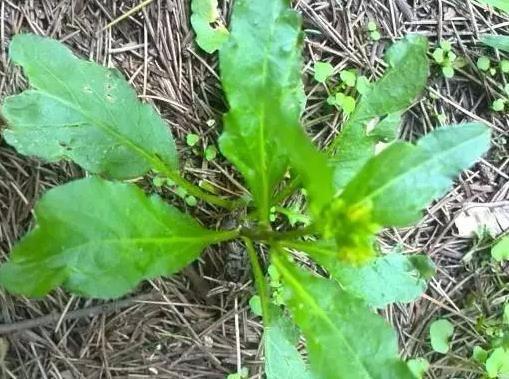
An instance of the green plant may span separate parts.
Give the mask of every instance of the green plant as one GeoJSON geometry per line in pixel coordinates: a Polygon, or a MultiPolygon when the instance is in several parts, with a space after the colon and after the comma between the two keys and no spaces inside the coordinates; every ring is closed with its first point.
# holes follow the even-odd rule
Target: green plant
{"type": "Polygon", "coordinates": [[[370,39],[374,41],[379,41],[381,38],[381,34],[378,29],[378,26],[375,21],[371,20],[367,22],[366,28],[369,34],[370,39]]]}
{"type": "Polygon", "coordinates": [[[454,332],[454,327],[449,321],[444,319],[440,319],[433,322],[430,327],[430,333],[431,345],[434,351],[444,354],[448,352],[450,348],[450,343],[449,341],[452,336],[454,332]]]}
{"type": "Polygon", "coordinates": [[[23,154],[37,156],[48,161],[73,160],[93,176],[49,190],[35,206],[37,226],[15,246],[7,263],[0,267],[0,282],[8,291],[29,296],[43,296],[60,285],[79,295],[98,298],[112,298],[124,295],[144,279],[173,274],[195,260],[207,245],[240,238],[249,255],[265,326],[266,370],[268,378],[413,378],[412,372],[398,354],[396,333],[372,310],[397,301],[409,302],[422,294],[434,267],[425,255],[383,254],[376,244],[376,234],[384,227],[409,225],[418,221],[424,208],[447,191],[457,173],[473,164],[490,146],[490,130],[479,124],[437,128],[414,144],[395,140],[401,113],[414,101],[426,84],[429,67],[426,38],[412,35],[394,45],[387,53],[388,71],[361,96],[355,109],[326,155],[316,149],[299,124],[305,101],[300,75],[302,42],[301,17],[283,0],[236,0],[229,34],[219,50],[221,81],[229,104],[219,145],[222,155],[240,169],[251,197],[231,200],[194,185],[179,174],[177,150],[166,125],[153,108],[138,101],[136,95],[118,71],[77,59],[69,50],[56,41],[31,35],[17,35],[10,44],[11,61],[22,66],[33,88],[5,100],[1,111],[8,125],[3,133],[5,140],[23,154]],[[231,210],[248,207],[250,224],[240,221],[235,230],[211,231],[157,196],[148,197],[134,184],[119,181],[138,177],[150,171],[172,182],[183,197],[191,196],[215,206],[231,210]],[[306,191],[309,225],[278,232],[271,223],[271,211],[302,186],[306,191]],[[291,256],[296,249],[326,268],[332,279],[317,276],[291,256]],[[272,272],[270,287],[256,250],[259,243],[269,247],[272,272]],[[295,344],[301,332],[305,337],[310,367],[302,359],[295,344]],[[285,307],[271,302],[270,288],[281,290],[285,307]],[[381,153],[375,153],[379,142],[392,142],[381,153]],[[283,179],[291,166],[290,179],[283,179]]]}
{"type": "Polygon", "coordinates": [[[479,318],[477,324],[477,328],[485,337],[488,343],[484,348],[480,346],[474,346],[472,354],[472,359],[485,370],[487,377],[492,378],[509,378],[509,301],[504,305],[501,317],[494,319],[487,320],[483,317],[479,318]]]}
{"type": "Polygon", "coordinates": [[[455,69],[463,67],[465,63],[463,59],[458,58],[456,54],[453,52],[452,45],[449,41],[440,41],[440,46],[435,49],[432,54],[434,60],[441,68],[442,73],[446,78],[450,78],[454,77],[455,69]]]}
{"type": "Polygon", "coordinates": [[[497,241],[493,247],[491,251],[492,258],[496,261],[498,262],[509,261],[509,236],[505,236],[497,241]]]}
{"type": "MultiPolygon", "coordinates": [[[[493,48],[501,50],[505,52],[509,52],[509,36],[489,35],[484,35],[480,38],[482,43],[493,48]]],[[[503,88],[500,86],[501,91],[505,96],[494,100],[492,104],[492,109],[497,112],[501,112],[505,111],[508,100],[507,96],[509,96],[509,84],[506,84],[503,88]]],[[[486,71],[490,70],[491,76],[495,75],[497,71],[496,68],[490,68],[491,63],[488,57],[483,56],[479,58],[477,65],[481,70],[486,71]]],[[[506,59],[502,59],[499,64],[500,71],[502,77],[509,72],[509,60],[506,59]]]]}

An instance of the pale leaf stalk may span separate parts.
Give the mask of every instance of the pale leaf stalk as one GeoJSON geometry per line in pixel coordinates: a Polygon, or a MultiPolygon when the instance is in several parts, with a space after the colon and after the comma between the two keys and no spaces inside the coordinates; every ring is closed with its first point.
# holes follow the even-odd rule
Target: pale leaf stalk
{"type": "Polygon", "coordinates": [[[255,284],[258,294],[260,297],[262,309],[262,313],[264,321],[267,325],[270,323],[270,313],[269,309],[270,303],[269,292],[266,284],[265,277],[262,270],[255,248],[252,241],[248,238],[243,238],[249,257],[252,268],[255,281],[255,284]]]}

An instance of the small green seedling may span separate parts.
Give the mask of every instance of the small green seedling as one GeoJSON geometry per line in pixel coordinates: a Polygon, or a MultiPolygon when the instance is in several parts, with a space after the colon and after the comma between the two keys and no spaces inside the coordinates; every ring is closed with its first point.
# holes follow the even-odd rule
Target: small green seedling
{"type": "Polygon", "coordinates": [[[190,147],[191,147],[195,146],[198,142],[200,138],[197,134],[190,133],[186,135],[186,144],[190,147]]]}
{"type": "Polygon", "coordinates": [[[491,254],[492,258],[497,262],[500,262],[509,261],[509,236],[506,236],[502,238],[492,247],[491,254]]]}
{"type": "Polygon", "coordinates": [[[380,40],[381,38],[381,34],[378,29],[378,26],[376,22],[372,20],[371,20],[367,22],[366,28],[369,34],[371,40],[376,41],[380,40]]]}
{"type": "Polygon", "coordinates": [[[494,101],[492,105],[492,109],[496,112],[503,112],[506,106],[507,102],[507,100],[505,99],[498,99],[494,101]]]}
{"type": "Polygon", "coordinates": [[[217,156],[218,152],[216,147],[212,145],[209,145],[205,150],[204,155],[205,153],[205,158],[207,161],[211,161],[215,159],[217,156]]]}
{"type": "Polygon", "coordinates": [[[487,320],[485,317],[480,317],[477,322],[477,329],[485,335],[484,339],[489,341],[486,347],[478,346],[474,346],[472,354],[472,360],[484,369],[488,378],[505,378],[509,376],[509,302],[507,302],[502,309],[502,314],[500,318],[487,320]]]}
{"type": "Polygon", "coordinates": [[[407,362],[409,368],[416,379],[423,379],[430,366],[429,362],[424,358],[414,358],[416,359],[412,359],[407,362]]]}
{"type": "Polygon", "coordinates": [[[445,354],[449,351],[450,347],[450,339],[454,332],[454,327],[448,320],[442,319],[433,322],[430,327],[430,331],[431,345],[434,351],[445,354]]]}
{"type": "Polygon", "coordinates": [[[509,73],[509,60],[504,59],[500,61],[500,68],[501,72],[505,74],[509,73]]]}
{"type": "Polygon", "coordinates": [[[250,299],[249,301],[249,305],[251,310],[253,313],[254,314],[261,317],[263,314],[261,302],[261,299],[259,295],[253,295],[250,299]]]}
{"type": "Polygon", "coordinates": [[[355,96],[357,94],[365,94],[370,90],[371,86],[368,79],[364,76],[358,76],[355,70],[342,70],[340,73],[340,84],[335,88],[327,99],[327,103],[341,109],[345,115],[349,115],[354,112],[357,102],[355,96]]]}
{"type": "Polygon", "coordinates": [[[239,372],[231,374],[228,375],[226,379],[248,379],[249,375],[249,371],[248,370],[246,367],[243,367],[239,372]]]}
{"type": "Polygon", "coordinates": [[[439,47],[434,50],[432,54],[434,60],[441,68],[442,74],[447,78],[453,78],[455,73],[455,69],[460,68],[464,65],[463,60],[459,59],[452,49],[452,44],[448,41],[441,41],[439,47]]]}
{"type": "MultiPolygon", "coordinates": [[[[288,0],[235,0],[229,33],[221,33],[210,47],[218,48],[221,80],[229,106],[218,143],[222,155],[238,169],[250,196],[234,198],[225,193],[211,193],[182,176],[176,146],[169,127],[152,106],[142,102],[120,72],[77,57],[60,42],[30,34],[15,35],[9,47],[10,61],[23,67],[32,89],[4,99],[0,112],[7,125],[1,132],[6,142],[23,154],[54,162],[69,159],[88,171],[88,176],[49,190],[35,206],[36,226],[13,247],[7,262],[0,266],[0,284],[8,292],[38,298],[60,287],[79,296],[106,299],[121,297],[135,289],[144,280],[173,275],[197,259],[208,246],[235,240],[245,246],[249,257],[264,324],[265,368],[267,379],[306,378],[333,379],[379,377],[407,379],[414,375],[398,352],[396,333],[375,309],[397,302],[412,302],[424,293],[433,266],[427,256],[397,253],[380,254],[376,236],[385,227],[405,227],[419,222],[423,210],[434,200],[446,193],[461,170],[472,166],[490,147],[490,130],[477,122],[437,128],[413,144],[395,139],[401,115],[425,89],[429,70],[427,38],[412,34],[393,45],[386,53],[387,69],[382,79],[360,96],[354,110],[326,152],[318,150],[300,126],[305,104],[301,77],[303,37],[300,14],[290,8],[288,0]],[[202,201],[209,227],[156,194],[146,195],[133,179],[152,173],[171,180],[180,196],[192,203],[191,196],[202,201]],[[286,199],[305,188],[308,226],[281,227],[270,222],[271,208],[285,205],[286,199]],[[236,216],[236,229],[215,229],[214,214],[236,216]],[[296,346],[301,333],[307,339],[307,365],[296,346]],[[329,273],[325,278],[310,271],[306,261],[322,266],[329,273]],[[389,146],[376,155],[375,146],[391,137],[389,146]],[[272,304],[273,287],[278,289],[281,306],[272,304]],[[272,269],[267,270],[266,260],[277,270],[277,282],[272,269]],[[263,249],[265,259],[260,261],[257,249],[263,249]],[[294,251],[306,259],[292,259],[294,251]]],[[[198,36],[210,27],[215,1],[192,0],[192,8],[199,21],[192,23],[198,36]]]]}
{"type": "Polygon", "coordinates": [[[484,56],[480,56],[477,61],[477,65],[478,69],[484,72],[488,72],[490,70],[491,66],[491,62],[489,58],[490,57],[484,56]]]}
{"type": "Polygon", "coordinates": [[[331,76],[332,76],[334,69],[332,65],[328,62],[316,62],[314,66],[314,76],[315,80],[321,83],[325,83],[327,79],[331,76]]]}

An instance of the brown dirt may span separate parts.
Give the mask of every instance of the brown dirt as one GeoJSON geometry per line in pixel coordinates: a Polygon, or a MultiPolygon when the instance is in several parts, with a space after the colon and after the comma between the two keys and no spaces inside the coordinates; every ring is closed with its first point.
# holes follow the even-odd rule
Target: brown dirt
{"type": "MultiPolygon", "coordinates": [[[[323,107],[326,94],[312,79],[312,60],[329,60],[338,68],[358,68],[368,75],[379,75],[385,67],[381,58],[385,47],[393,40],[411,32],[425,33],[434,42],[442,38],[454,42],[455,49],[471,63],[452,80],[444,80],[434,68],[426,96],[416,102],[407,114],[402,131],[403,138],[412,140],[438,125],[436,114],[444,113],[451,124],[476,119],[487,121],[494,131],[494,146],[488,157],[475,167],[463,173],[450,193],[431,207],[417,227],[400,230],[387,230],[381,238],[384,248],[399,246],[410,252],[424,251],[440,268],[425,297],[412,304],[392,306],[383,314],[398,329],[404,356],[424,356],[433,362],[430,378],[476,378],[481,376],[479,368],[468,361],[473,344],[484,344],[485,338],[476,328],[476,319],[482,314],[489,318],[499,317],[501,304],[508,298],[507,273],[487,262],[486,244],[455,236],[454,219],[465,201],[491,202],[508,199],[509,159],[506,142],[509,126],[508,116],[491,113],[489,105],[499,92],[494,79],[487,79],[476,70],[474,61],[485,50],[475,43],[482,32],[509,33],[509,18],[464,0],[304,1],[294,2],[306,21],[306,64],[304,72],[309,102],[304,122],[320,145],[326,145],[337,132],[341,116],[323,107]],[[440,316],[451,318],[456,324],[453,353],[443,356],[432,353],[427,339],[429,322],[440,316]],[[378,22],[384,39],[373,44],[362,30],[370,17],[378,22]],[[461,257],[473,248],[477,250],[472,261],[464,265],[461,257]]],[[[42,299],[30,300],[0,291],[0,322],[13,325],[14,333],[6,334],[10,346],[3,371],[6,378],[223,378],[240,364],[250,368],[250,378],[262,377],[261,320],[250,313],[246,304],[253,291],[249,276],[235,283],[225,270],[225,246],[210,248],[195,268],[205,277],[210,297],[204,298],[203,289],[193,287],[187,276],[180,275],[143,284],[132,298],[104,306],[104,302],[82,299],[58,290],[42,299]]],[[[138,1],[72,0],[0,0],[0,99],[27,86],[19,70],[8,62],[5,52],[11,35],[20,32],[34,32],[63,40],[77,53],[98,62],[117,67],[130,79],[142,98],[155,104],[168,123],[180,147],[185,175],[194,181],[207,180],[234,196],[242,194],[243,188],[232,167],[222,160],[207,162],[192,152],[183,142],[188,132],[201,134],[203,145],[214,143],[221,128],[207,124],[210,119],[220,126],[221,114],[226,108],[217,76],[217,59],[202,52],[194,45],[189,23],[189,0],[155,0],[141,11],[105,30],[100,29],[136,5],[138,1]]],[[[3,143],[0,147],[0,259],[7,260],[10,247],[31,225],[31,211],[36,200],[49,188],[83,175],[80,169],[69,163],[51,165],[19,156],[3,143]]],[[[204,223],[218,225],[224,216],[213,209],[199,206],[194,212],[204,223]]],[[[228,6],[221,1],[223,14],[228,17],[228,6]]]]}

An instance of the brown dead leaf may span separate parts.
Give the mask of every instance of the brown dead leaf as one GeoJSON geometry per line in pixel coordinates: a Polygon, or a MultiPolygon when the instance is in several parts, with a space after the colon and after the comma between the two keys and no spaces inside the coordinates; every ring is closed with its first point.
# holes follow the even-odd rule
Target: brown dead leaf
{"type": "Polygon", "coordinates": [[[467,238],[472,237],[484,229],[494,238],[497,237],[509,229],[509,201],[499,201],[501,202],[485,203],[469,203],[464,206],[462,210],[457,216],[455,220],[455,224],[458,231],[458,236],[467,238]]]}

